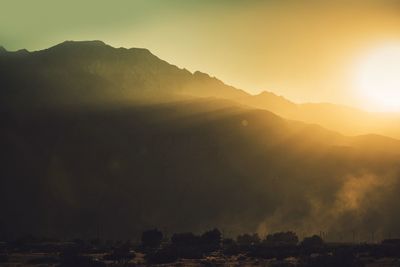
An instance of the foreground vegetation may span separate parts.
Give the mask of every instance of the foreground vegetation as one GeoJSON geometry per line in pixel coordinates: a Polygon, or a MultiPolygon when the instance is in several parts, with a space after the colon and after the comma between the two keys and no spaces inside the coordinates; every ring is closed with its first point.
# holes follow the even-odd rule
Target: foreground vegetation
{"type": "Polygon", "coordinates": [[[238,266],[297,266],[301,267],[324,266],[328,267],[332,266],[400,266],[400,239],[391,239],[385,240],[378,244],[328,243],[316,235],[307,237],[300,241],[294,232],[281,232],[267,235],[263,240],[258,234],[241,234],[235,239],[223,237],[221,232],[217,228],[198,235],[189,232],[173,234],[170,238],[165,237],[162,232],[156,229],[143,231],[140,242],[103,240],[99,239],[63,241],[52,239],[40,239],[28,236],[12,241],[0,243],[0,266],[23,266],[27,265],[48,266],[137,266],[160,265],[171,266],[238,266]]]}

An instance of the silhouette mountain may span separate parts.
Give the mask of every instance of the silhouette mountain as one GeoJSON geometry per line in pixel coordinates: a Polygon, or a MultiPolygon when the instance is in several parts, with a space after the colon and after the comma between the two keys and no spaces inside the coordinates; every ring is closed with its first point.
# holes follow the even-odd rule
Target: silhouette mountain
{"type": "Polygon", "coordinates": [[[219,80],[201,72],[191,73],[185,69],[181,69],[162,60],[152,54],[148,49],[128,48],[114,48],[100,41],[67,41],[48,49],[30,53],[26,50],[17,52],[2,52],[0,59],[0,82],[2,86],[0,103],[3,107],[16,108],[37,108],[49,106],[108,105],[115,104],[119,105],[143,101],[163,101],[194,97],[215,97],[229,99],[245,105],[269,110],[285,118],[318,124],[327,128],[349,135],[368,134],[372,133],[390,136],[396,138],[400,138],[399,116],[387,114],[371,113],[343,106],[330,104],[296,104],[282,97],[269,92],[264,92],[254,96],[226,84],[219,80]]]}
{"type": "Polygon", "coordinates": [[[264,222],[270,230],[287,229],[310,232],[320,228],[349,232],[355,227],[368,233],[369,223],[376,223],[381,231],[396,231],[397,225],[381,222],[381,217],[396,217],[398,189],[386,186],[399,172],[399,160],[400,142],[377,136],[345,137],[317,126],[285,120],[267,111],[241,107],[232,102],[208,98],[161,104],[103,109],[44,110],[27,113],[4,113],[0,138],[2,167],[0,171],[0,208],[2,212],[2,234],[16,235],[29,232],[37,235],[69,237],[93,237],[100,226],[103,238],[133,237],[144,229],[159,225],[171,231],[203,230],[212,225],[233,232],[261,230],[264,222]],[[357,199],[357,209],[345,202],[347,194],[354,194],[352,185],[354,179],[364,181],[357,199]],[[358,219],[348,221],[348,216],[354,216],[358,219]],[[363,201],[366,196],[374,201],[363,201]]]}
{"type": "Polygon", "coordinates": [[[129,103],[131,101],[145,99],[165,100],[165,97],[175,100],[177,98],[198,96],[207,97],[211,96],[232,99],[251,96],[243,91],[226,85],[221,81],[206,74],[198,71],[193,74],[184,69],[180,69],[158,58],[145,49],[134,48],[130,49],[111,47],[100,41],[67,41],[48,49],[25,54],[17,57],[15,52],[6,53],[0,59],[0,69],[3,74],[1,80],[4,87],[2,91],[2,106],[17,107],[29,105],[33,107],[40,107],[90,103],[97,105],[129,103]],[[30,99],[30,103],[25,102],[26,97],[30,99]]]}
{"type": "Polygon", "coordinates": [[[134,237],[146,228],[162,227],[171,232],[200,231],[211,227],[218,227],[232,233],[289,229],[301,232],[313,233],[321,228],[332,233],[350,233],[357,228],[360,236],[369,236],[372,228],[377,234],[398,231],[400,157],[400,141],[376,135],[347,137],[317,125],[284,119],[269,111],[254,107],[266,103],[272,109],[295,105],[282,98],[269,93],[251,96],[201,72],[191,73],[161,60],[145,49],[113,48],[99,41],[89,42],[66,42],[42,51],[23,53],[8,52],[0,55],[1,108],[0,157],[2,164],[0,171],[0,239],[14,237],[26,233],[44,236],[72,237],[94,237],[99,231],[102,238],[121,238],[134,237]]]}
{"type": "Polygon", "coordinates": [[[245,100],[243,102],[255,107],[267,109],[285,118],[318,124],[327,128],[349,135],[356,135],[372,133],[384,135],[399,139],[400,137],[400,127],[397,126],[400,121],[400,115],[387,113],[372,113],[345,106],[328,103],[316,103],[296,104],[285,99],[268,92],[265,92],[245,100]]]}

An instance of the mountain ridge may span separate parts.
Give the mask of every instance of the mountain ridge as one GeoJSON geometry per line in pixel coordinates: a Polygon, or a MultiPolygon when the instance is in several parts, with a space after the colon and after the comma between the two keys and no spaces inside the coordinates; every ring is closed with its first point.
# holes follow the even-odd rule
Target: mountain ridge
{"type": "Polygon", "coordinates": [[[10,105],[29,106],[24,99],[31,99],[32,104],[39,106],[50,104],[58,105],[63,104],[72,105],[77,104],[116,103],[120,104],[126,102],[152,98],[161,101],[186,97],[216,97],[229,99],[245,105],[269,110],[284,118],[318,124],[347,135],[358,135],[374,133],[400,139],[400,127],[393,126],[400,121],[400,117],[396,115],[372,113],[366,112],[350,107],[340,105],[323,103],[311,103],[297,104],[281,96],[265,91],[256,95],[252,95],[240,89],[227,85],[222,81],[203,72],[197,71],[192,73],[185,69],[180,68],[161,59],[144,48],[115,48],[100,41],[66,41],[62,43],[40,51],[17,53],[19,57],[14,57],[15,52],[2,53],[0,60],[0,70],[3,74],[0,80],[6,89],[1,92],[4,106],[10,105]],[[33,89],[32,87],[28,82],[33,82],[33,89]]]}
{"type": "MultiPolygon", "coordinates": [[[[13,236],[23,233],[74,238],[91,237],[100,221],[102,225],[102,237],[107,238],[137,237],[140,232],[150,227],[163,226],[169,231],[201,231],[212,225],[234,233],[245,231],[263,231],[265,224],[269,232],[285,229],[311,233],[322,227],[333,233],[348,231],[356,227],[367,236],[370,232],[362,222],[366,219],[371,220],[370,214],[395,214],[397,189],[393,192],[379,181],[394,179],[399,172],[400,142],[371,146],[371,138],[346,137],[318,126],[286,120],[267,110],[240,106],[232,101],[215,98],[198,99],[134,106],[87,109],[83,107],[71,110],[56,109],[4,114],[0,136],[0,157],[5,166],[0,171],[0,188],[0,207],[6,220],[0,229],[13,236]],[[372,186],[365,184],[368,198],[379,196],[384,191],[383,210],[376,206],[374,201],[359,202],[365,213],[359,213],[345,205],[339,207],[345,213],[329,214],[337,209],[352,177],[367,182],[374,178],[372,186]],[[350,214],[361,218],[350,222],[346,218],[350,214]],[[380,193],[373,191],[376,182],[380,193]],[[25,211],[16,213],[14,209],[25,211]]],[[[378,231],[395,231],[397,226],[381,222],[381,216],[374,216],[380,222],[378,231]]]]}
{"type": "Polygon", "coordinates": [[[286,118],[277,113],[287,112],[281,106],[294,107],[294,115],[302,109],[281,97],[266,93],[254,97],[204,73],[184,70],[159,59],[145,50],[107,47],[101,43],[67,43],[52,49],[24,54],[7,53],[0,55],[0,109],[2,116],[0,136],[0,159],[3,164],[0,170],[0,237],[12,238],[28,232],[34,235],[68,238],[93,238],[101,222],[102,239],[124,239],[136,237],[145,229],[162,227],[170,232],[202,231],[212,226],[234,233],[245,232],[265,232],[288,230],[311,234],[323,228],[335,237],[358,228],[360,236],[370,237],[370,225],[376,225],[376,233],[398,232],[398,207],[399,183],[400,141],[376,135],[349,137],[320,125],[286,118]]]}

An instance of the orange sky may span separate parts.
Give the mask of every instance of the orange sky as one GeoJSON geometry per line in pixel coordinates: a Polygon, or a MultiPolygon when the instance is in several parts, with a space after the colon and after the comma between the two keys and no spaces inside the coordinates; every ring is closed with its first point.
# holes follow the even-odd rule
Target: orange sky
{"type": "Polygon", "coordinates": [[[77,0],[59,3],[48,0],[28,1],[30,2],[4,0],[0,22],[0,43],[10,50],[25,48],[32,50],[44,48],[67,39],[79,40],[100,39],[114,46],[135,47],[145,47],[161,58],[192,71],[201,70],[219,78],[225,82],[253,93],[257,93],[263,90],[271,91],[298,102],[331,102],[359,106],[366,108],[353,81],[355,69],[359,61],[375,49],[388,43],[400,43],[400,1],[382,0],[314,1],[293,1],[229,0],[213,1],[173,0],[169,1],[155,0],[151,1],[137,0],[106,1],[102,3],[92,0],[82,3],[77,0]]]}

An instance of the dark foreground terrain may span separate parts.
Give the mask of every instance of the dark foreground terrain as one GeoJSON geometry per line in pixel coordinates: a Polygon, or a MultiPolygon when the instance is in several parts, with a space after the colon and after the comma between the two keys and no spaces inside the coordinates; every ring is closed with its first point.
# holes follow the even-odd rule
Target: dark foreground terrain
{"type": "Polygon", "coordinates": [[[97,239],[64,241],[52,239],[40,239],[28,236],[9,242],[0,242],[0,266],[91,266],[95,267],[110,266],[272,266],[287,267],[291,266],[308,267],[318,266],[331,267],[337,266],[346,267],[355,266],[359,267],[370,266],[400,266],[400,239],[388,239],[378,243],[330,243],[317,236],[305,237],[300,243],[295,232],[280,232],[268,235],[262,239],[256,234],[242,234],[235,239],[225,238],[217,228],[198,235],[189,232],[185,233],[174,234],[169,238],[164,236],[162,232],[156,229],[142,232],[141,240],[136,242],[129,241],[114,241],[97,239]]]}

